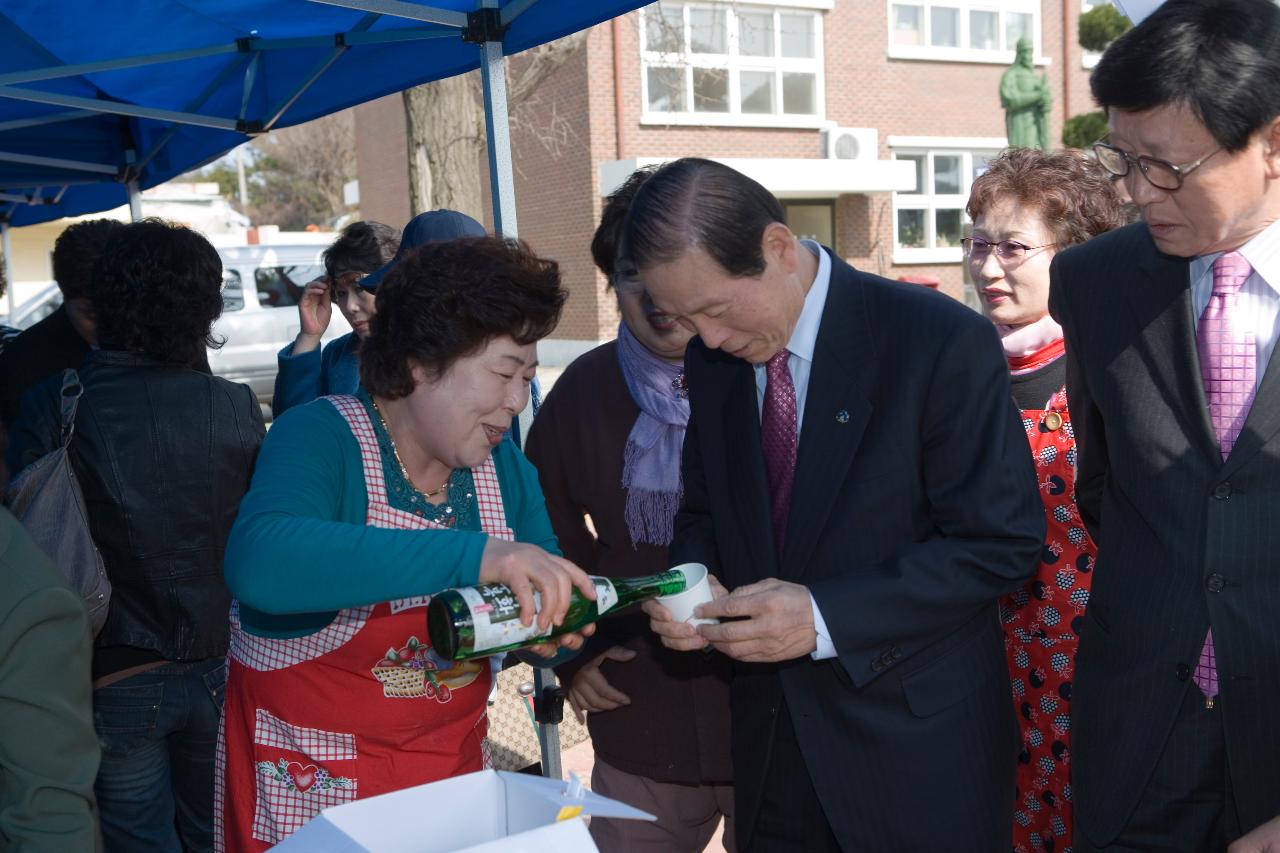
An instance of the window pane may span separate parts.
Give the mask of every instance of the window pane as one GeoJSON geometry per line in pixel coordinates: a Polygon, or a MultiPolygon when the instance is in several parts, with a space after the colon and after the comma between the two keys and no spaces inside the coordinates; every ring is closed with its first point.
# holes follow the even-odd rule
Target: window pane
{"type": "Polygon", "coordinates": [[[975,10],[970,12],[970,48],[984,50],[999,50],[998,35],[998,13],[993,11],[979,11],[975,10]]]}
{"type": "Polygon", "coordinates": [[[947,248],[959,246],[961,237],[961,211],[957,209],[940,209],[935,212],[935,248],[947,248]]]}
{"type": "Polygon", "coordinates": [[[939,7],[934,6],[931,11],[930,42],[933,46],[954,47],[959,47],[959,10],[955,8],[939,7]]]}
{"type": "Polygon", "coordinates": [[[724,69],[713,69],[693,68],[694,112],[729,112],[728,71],[724,69]]]}
{"type": "Polygon", "coordinates": [[[737,16],[739,27],[739,53],[744,56],[769,57],[774,55],[773,19],[772,13],[754,13],[740,12],[737,16]]]}
{"type": "Polygon", "coordinates": [[[789,58],[812,58],[816,55],[814,40],[814,15],[779,14],[781,41],[781,56],[789,58]]]}
{"type": "Polygon", "coordinates": [[[683,51],[684,41],[682,7],[655,6],[645,10],[646,32],[646,50],[667,53],[679,53],[683,51]]]}
{"type": "Polygon", "coordinates": [[[771,72],[743,71],[740,75],[741,103],[741,112],[751,114],[770,114],[775,112],[773,94],[775,75],[771,72]]]}
{"type": "Polygon", "coordinates": [[[691,9],[689,13],[690,21],[690,49],[692,53],[715,54],[727,54],[727,41],[726,18],[724,10],[702,9],[691,9]]]}
{"type": "Polygon", "coordinates": [[[941,195],[957,195],[961,193],[962,180],[961,175],[961,155],[934,155],[934,178],[933,182],[934,194],[941,195]]]}
{"type": "Polygon", "coordinates": [[[903,191],[903,194],[923,194],[925,190],[925,155],[898,155],[894,158],[901,161],[908,161],[914,164],[916,178],[915,189],[908,191],[903,191]]]}
{"type": "Polygon", "coordinates": [[[832,246],[834,238],[833,223],[834,205],[828,202],[784,202],[786,221],[791,230],[800,238],[814,240],[825,246],[832,246]]]}
{"type": "Polygon", "coordinates": [[[1005,50],[1014,50],[1018,39],[1024,37],[1034,44],[1033,33],[1033,16],[1029,13],[1019,13],[1007,12],[1006,17],[1006,35],[1005,50]]]}
{"type": "Polygon", "coordinates": [[[647,68],[649,110],[657,112],[682,112],[686,111],[685,100],[685,69],[661,68],[647,68]]]}
{"type": "Polygon", "coordinates": [[[787,114],[816,114],[816,84],[815,75],[804,73],[789,73],[782,74],[783,104],[783,112],[787,114]]]}
{"type": "Polygon", "coordinates": [[[897,214],[898,234],[898,245],[902,248],[925,248],[925,210],[899,210],[897,214]]]}
{"type": "Polygon", "coordinates": [[[894,5],[892,10],[893,20],[893,43],[900,45],[919,45],[923,43],[923,8],[918,6],[894,5]]]}
{"type": "Polygon", "coordinates": [[[259,296],[259,303],[265,307],[282,308],[296,306],[306,284],[311,281],[325,274],[322,267],[306,265],[289,265],[291,266],[263,267],[254,270],[255,285],[259,296]]]}
{"type": "Polygon", "coordinates": [[[242,278],[238,270],[224,268],[223,275],[222,297],[223,303],[223,311],[236,311],[244,308],[244,296],[242,278]]]}

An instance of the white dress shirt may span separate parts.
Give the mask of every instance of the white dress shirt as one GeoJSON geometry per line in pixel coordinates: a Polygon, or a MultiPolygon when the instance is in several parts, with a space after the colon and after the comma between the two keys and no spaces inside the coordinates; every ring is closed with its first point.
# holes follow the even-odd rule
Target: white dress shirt
{"type": "MultiPolygon", "coordinates": [[[[802,428],[807,391],[819,329],[829,289],[832,268],[830,256],[814,241],[802,240],[801,244],[817,256],[818,270],[806,295],[802,311],[787,346],[789,353],[788,365],[795,389],[797,418],[797,442],[802,428]]],[[[814,626],[817,636],[816,649],[810,654],[815,661],[836,656],[836,651],[825,622],[811,594],[810,595],[814,626]]],[[[766,364],[754,364],[758,410],[762,417],[767,377],[766,364]]]]}
{"type": "MultiPolygon", "coordinates": [[[[1280,222],[1274,222],[1237,251],[1253,266],[1253,272],[1241,287],[1232,316],[1232,323],[1253,332],[1256,349],[1256,387],[1260,386],[1277,341],[1277,320],[1280,315],[1280,222]]],[[[1196,257],[1190,263],[1190,280],[1193,308],[1193,322],[1197,327],[1212,294],[1213,280],[1213,264],[1222,252],[1196,257]]]]}

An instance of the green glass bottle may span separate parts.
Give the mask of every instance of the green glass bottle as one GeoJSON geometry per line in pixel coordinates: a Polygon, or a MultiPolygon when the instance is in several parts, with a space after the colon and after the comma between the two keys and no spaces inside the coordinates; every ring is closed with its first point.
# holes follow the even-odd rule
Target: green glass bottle
{"type": "MultiPolygon", "coordinates": [[[[597,595],[597,601],[588,600],[574,587],[564,622],[541,633],[536,619],[527,627],[521,621],[521,610],[512,591],[506,585],[493,583],[445,590],[432,597],[428,607],[428,633],[435,652],[446,659],[465,660],[538,644],[560,635],[578,630],[612,612],[654,597],[677,594],[685,589],[686,579],[681,571],[670,571],[639,578],[615,579],[592,576],[597,595]]],[[[535,592],[535,605],[540,607],[539,596],[535,592]]]]}

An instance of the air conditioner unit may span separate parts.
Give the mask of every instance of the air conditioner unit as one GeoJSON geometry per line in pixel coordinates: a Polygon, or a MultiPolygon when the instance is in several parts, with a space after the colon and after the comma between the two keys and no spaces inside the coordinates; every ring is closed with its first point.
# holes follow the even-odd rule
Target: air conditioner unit
{"type": "Polygon", "coordinates": [[[826,158],[848,160],[876,160],[878,156],[878,132],[876,128],[831,127],[823,131],[824,151],[826,158]]]}

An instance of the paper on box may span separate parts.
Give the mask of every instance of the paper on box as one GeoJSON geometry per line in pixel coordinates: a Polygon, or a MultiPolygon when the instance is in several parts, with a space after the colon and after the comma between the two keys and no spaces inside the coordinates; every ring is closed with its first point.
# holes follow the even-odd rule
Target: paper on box
{"type": "Polygon", "coordinates": [[[565,796],[570,783],[535,776],[486,770],[326,809],[274,849],[281,852],[328,850],[337,853],[444,853],[492,851],[526,851],[530,853],[572,853],[597,850],[581,820],[556,820],[577,813],[604,817],[655,820],[653,816],[619,802],[583,790],[580,797],[565,796]]]}

